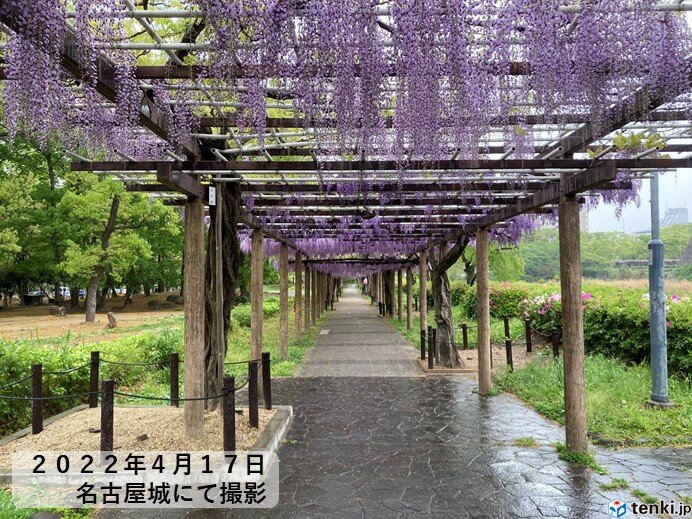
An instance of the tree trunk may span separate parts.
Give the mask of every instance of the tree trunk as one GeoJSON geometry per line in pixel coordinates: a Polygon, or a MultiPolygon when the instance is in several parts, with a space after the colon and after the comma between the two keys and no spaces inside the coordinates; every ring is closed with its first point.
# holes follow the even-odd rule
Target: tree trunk
{"type": "Polygon", "coordinates": [[[74,285],[70,287],[70,295],[71,293],[70,302],[70,307],[74,309],[80,308],[79,307],[79,293],[80,287],[76,285],[74,285]]]}
{"type": "Polygon", "coordinates": [[[459,364],[459,357],[456,349],[454,328],[452,314],[451,289],[447,271],[459,258],[468,244],[468,237],[462,241],[458,241],[448,252],[441,246],[439,258],[436,262],[432,253],[429,258],[433,266],[431,275],[436,327],[436,351],[439,355],[439,362],[443,367],[456,368],[459,364]]]}
{"type": "Polygon", "coordinates": [[[86,322],[94,322],[95,320],[98,286],[100,278],[105,271],[105,261],[108,256],[108,248],[110,243],[110,239],[115,229],[116,220],[120,202],[120,198],[116,195],[112,201],[108,220],[101,238],[101,246],[102,252],[99,260],[90,279],[87,292],[86,303],[86,322]]]}
{"type": "Polygon", "coordinates": [[[394,271],[388,270],[383,273],[384,289],[384,299],[387,317],[393,317],[394,313],[394,288],[394,271]]]}
{"type": "MultiPolygon", "coordinates": [[[[222,347],[226,353],[228,331],[231,326],[231,310],[234,303],[237,276],[241,258],[237,227],[238,218],[240,207],[240,189],[237,183],[223,183],[222,206],[221,214],[223,223],[222,228],[222,255],[223,261],[222,270],[223,292],[223,332],[222,347]]],[[[205,268],[206,276],[205,283],[206,287],[205,308],[205,371],[207,375],[205,381],[205,394],[209,396],[220,394],[223,381],[217,376],[220,372],[218,364],[219,355],[214,334],[217,317],[216,306],[216,254],[216,237],[213,231],[216,224],[216,212],[213,205],[210,209],[211,222],[208,242],[205,268]]],[[[211,410],[215,409],[219,402],[215,399],[207,401],[207,408],[211,410]]]]}

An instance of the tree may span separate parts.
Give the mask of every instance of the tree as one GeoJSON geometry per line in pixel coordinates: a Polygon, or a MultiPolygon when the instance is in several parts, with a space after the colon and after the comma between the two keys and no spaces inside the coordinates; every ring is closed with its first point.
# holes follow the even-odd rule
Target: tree
{"type": "Polygon", "coordinates": [[[140,194],[127,192],[121,183],[94,175],[73,175],[69,177],[70,190],[62,197],[61,205],[68,218],[73,224],[65,254],[65,259],[62,266],[67,274],[87,285],[86,307],[86,322],[94,322],[97,305],[97,291],[104,275],[113,283],[122,280],[132,269],[138,259],[148,260],[153,256],[149,243],[138,233],[147,225],[153,224],[161,212],[161,205],[148,203],[147,199],[140,194]]]}
{"type": "Polygon", "coordinates": [[[469,243],[469,238],[465,237],[455,243],[451,249],[447,250],[443,245],[437,251],[437,256],[434,252],[428,255],[428,259],[431,265],[431,280],[435,312],[436,332],[436,346],[439,352],[440,362],[443,366],[452,368],[458,366],[458,356],[455,343],[455,336],[452,313],[451,289],[447,271],[459,259],[469,243]]]}

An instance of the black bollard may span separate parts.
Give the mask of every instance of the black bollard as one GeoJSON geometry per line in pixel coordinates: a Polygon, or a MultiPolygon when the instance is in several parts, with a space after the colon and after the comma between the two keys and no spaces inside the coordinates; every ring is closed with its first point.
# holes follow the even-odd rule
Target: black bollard
{"type": "Polygon", "coordinates": [[[170,390],[171,406],[179,407],[179,353],[171,353],[170,358],[170,390]]]}
{"type": "Polygon", "coordinates": [[[223,399],[222,403],[223,407],[223,448],[225,452],[234,451],[236,447],[235,428],[235,380],[232,376],[223,378],[223,399]]]}
{"type": "Polygon", "coordinates": [[[272,399],[271,378],[270,352],[262,352],[262,381],[263,389],[264,405],[265,409],[270,410],[272,409],[272,399]]]}
{"type": "Polygon", "coordinates": [[[426,331],[424,330],[420,330],[420,355],[421,360],[425,360],[426,356],[426,331]]]}
{"type": "Polygon", "coordinates": [[[531,323],[530,319],[525,319],[524,324],[525,322],[525,331],[526,349],[527,353],[531,353],[532,351],[532,346],[531,323]]]}
{"type": "Polygon", "coordinates": [[[466,323],[462,323],[462,339],[463,349],[465,350],[469,349],[468,338],[468,327],[466,323]]]}
{"type": "Polygon", "coordinates": [[[257,362],[250,361],[248,364],[248,390],[249,412],[249,423],[250,427],[258,428],[259,424],[258,411],[258,369],[257,362]]]}
{"type": "Polygon", "coordinates": [[[32,434],[39,434],[43,429],[43,400],[41,400],[42,396],[42,364],[34,364],[32,367],[32,434]]]}
{"type": "Polygon", "coordinates": [[[100,452],[109,452],[113,450],[114,409],[114,382],[111,378],[102,382],[102,393],[101,420],[100,443],[100,452]]]}

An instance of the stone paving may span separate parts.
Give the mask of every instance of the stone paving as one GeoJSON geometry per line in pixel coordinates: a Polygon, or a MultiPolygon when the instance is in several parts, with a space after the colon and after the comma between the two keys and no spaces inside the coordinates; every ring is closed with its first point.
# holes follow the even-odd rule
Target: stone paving
{"type": "Polygon", "coordinates": [[[552,443],[564,439],[563,429],[529,409],[511,396],[503,395],[487,399],[474,394],[474,382],[459,375],[422,377],[397,355],[412,359],[416,351],[393,336],[390,324],[378,319],[375,311],[353,293],[346,295],[335,312],[325,320],[324,328],[330,330],[311,352],[300,377],[275,380],[275,403],[294,405],[294,421],[280,450],[281,496],[279,507],[264,511],[220,511],[104,512],[99,517],[197,517],[338,518],[398,518],[421,517],[452,518],[606,518],[606,503],[615,498],[636,501],[627,491],[603,491],[598,484],[623,476],[633,487],[665,499],[692,494],[689,450],[596,450],[599,463],[611,472],[608,476],[559,460],[552,443]],[[538,445],[532,448],[515,446],[514,440],[532,436],[538,445]],[[354,340],[348,332],[348,319],[352,319],[359,339],[354,340]],[[376,339],[379,335],[392,337],[391,344],[376,339]],[[331,359],[339,361],[337,369],[327,362],[331,359]]]}

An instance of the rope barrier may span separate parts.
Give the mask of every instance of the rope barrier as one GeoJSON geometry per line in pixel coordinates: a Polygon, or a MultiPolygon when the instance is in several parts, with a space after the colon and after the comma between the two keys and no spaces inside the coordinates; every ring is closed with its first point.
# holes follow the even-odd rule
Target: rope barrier
{"type": "MultiPolygon", "coordinates": [[[[225,393],[221,394],[207,397],[201,397],[181,398],[173,399],[169,397],[151,397],[149,396],[132,394],[118,391],[113,391],[113,394],[125,397],[156,401],[169,401],[176,400],[177,402],[210,400],[222,398],[227,394],[225,393]]],[[[234,388],[233,391],[234,391],[240,388],[234,388]]]]}
{"type": "Polygon", "coordinates": [[[242,361],[237,361],[225,362],[225,365],[244,364],[247,363],[262,363],[263,361],[261,358],[259,359],[253,359],[242,361]]]}
{"type": "Polygon", "coordinates": [[[71,373],[75,371],[83,369],[86,367],[90,367],[92,363],[89,363],[70,369],[62,371],[43,371],[43,375],[62,375],[71,373]]]}
{"type": "Polygon", "coordinates": [[[0,390],[1,390],[12,387],[26,381],[31,379],[33,375],[30,375],[24,378],[3,386],[0,386],[0,390]]]}
{"type": "Polygon", "coordinates": [[[162,364],[162,362],[139,363],[120,362],[116,361],[111,361],[104,359],[101,358],[100,361],[102,363],[112,364],[114,365],[137,366],[157,366],[162,364]]]}
{"type": "Polygon", "coordinates": [[[0,395],[0,400],[32,401],[44,401],[66,399],[82,397],[89,396],[96,394],[100,395],[103,392],[100,391],[96,392],[89,392],[70,395],[53,396],[36,398],[30,397],[20,397],[5,395],[0,395]]]}

